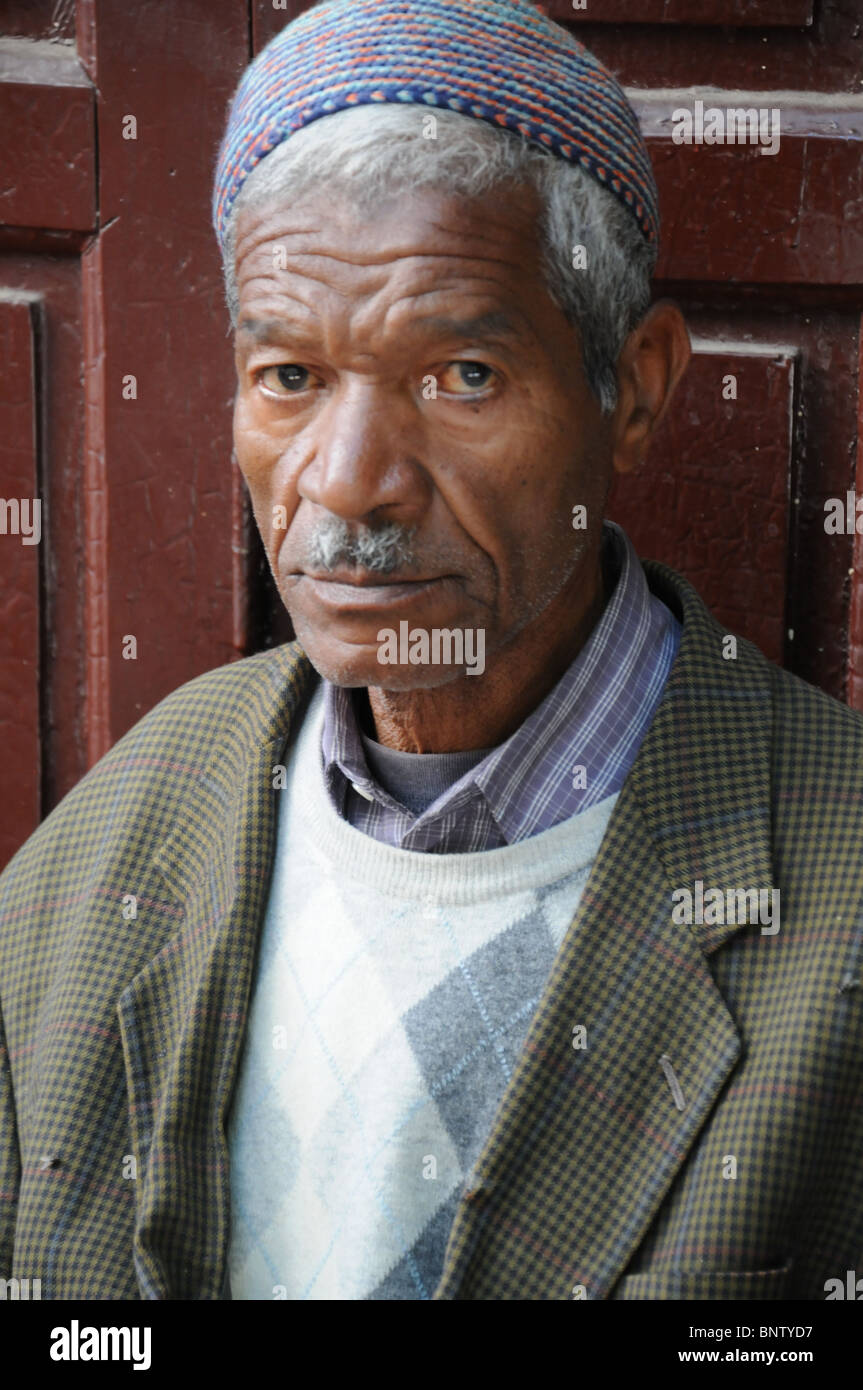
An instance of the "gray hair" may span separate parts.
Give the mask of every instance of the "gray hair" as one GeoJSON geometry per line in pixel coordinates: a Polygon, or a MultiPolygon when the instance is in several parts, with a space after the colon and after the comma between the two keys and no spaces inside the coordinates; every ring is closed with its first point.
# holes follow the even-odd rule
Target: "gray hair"
{"type": "Polygon", "coordinates": [[[578,334],[587,383],[606,415],[617,403],[617,361],[626,338],[648,309],[656,251],[643,238],[634,218],[616,197],[578,166],[529,143],[520,135],[457,112],[385,103],[361,105],[317,119],[301,129],[262,159],[247,177],[228,217],[223,252],[226,297],[232,324],[237,328],[238,296],[235,269],[236,224],[240,210],[279,200],[292,202],[325,189],[328,195],[346,194],[361,214],[406,191],[423,187],[479,198],[509,182],[531,185],[539,195],[542,209],[539,228],[544,277],[551,297],[578,334]],[[574,250],[584,247],[584,268],[574,268],[574,250]]]}

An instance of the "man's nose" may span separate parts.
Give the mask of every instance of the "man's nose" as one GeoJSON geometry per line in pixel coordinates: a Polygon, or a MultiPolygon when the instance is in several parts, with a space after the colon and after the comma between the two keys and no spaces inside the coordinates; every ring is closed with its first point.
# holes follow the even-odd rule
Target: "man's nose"
{"type": "Polygon", "coordinates": [[[296,484],[301,497],[346,520],[361,521],[373,512],[385,510],[388,519],[408,522],[424,506],[431,488],[430,477],[418,460],[419,436],[410,419],[414,406],[392,390],[375,383],[355,381],[340,387],[319,413],[313,425],[311,456],[296,484]]]}

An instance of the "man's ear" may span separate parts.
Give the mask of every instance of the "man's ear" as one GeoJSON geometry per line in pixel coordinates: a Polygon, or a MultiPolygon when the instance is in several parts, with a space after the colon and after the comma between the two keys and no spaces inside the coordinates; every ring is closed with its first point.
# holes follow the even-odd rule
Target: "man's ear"
{"type": "Polygon", "coordinates": [[[652,306],[627,338],[618,360],[618,403],[612,419],[612,456],[615,470],[622,473],[632,471],[643,459],[656,426],[663,417],[673,394],[691,356],[689,334],[680,309],[671,300],[660,300],[652,306]]]}

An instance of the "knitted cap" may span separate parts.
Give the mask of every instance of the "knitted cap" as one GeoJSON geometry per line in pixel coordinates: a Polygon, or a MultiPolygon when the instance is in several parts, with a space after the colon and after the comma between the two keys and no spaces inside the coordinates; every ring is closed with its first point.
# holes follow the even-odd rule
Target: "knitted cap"
{"type": "Polygon", "coordinates": [[[649,159],[635,114],[615,78],[579,41],[525,0],[325,0],[291,22],[270,41],[244,73],[236,92],[218,157],[213,196],[213,218],[218,238],[223,245],[227,218],[246,177],[265,156],[303,126],[339,110],[369,103],[407,103],[455,111],[522,134],[528,141],[580,166],[628,207],[648,243],[658,240],[657,192],[649,159]]]}

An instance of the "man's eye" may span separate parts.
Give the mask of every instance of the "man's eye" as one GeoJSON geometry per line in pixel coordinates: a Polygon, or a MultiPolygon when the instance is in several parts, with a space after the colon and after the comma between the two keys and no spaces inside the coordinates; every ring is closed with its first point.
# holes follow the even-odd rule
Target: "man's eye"
{"type": "Polygon", "coordinates": [[[451,362],[439,376],[439,384],[443,390],[456,394],[466,395],[479,391],[488,385],[490,378],[494,375],[493,369],[480,362],[469,360],[451,362]]]}
{"type": "Polygon", "coordinates": [[[310,375],[309,370],[297,364],[281,364],[263,369],[259,375],[259,380],[263,386],[276,393],[295,393],[303,389],[307,386],[310,375]]]}

